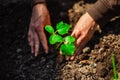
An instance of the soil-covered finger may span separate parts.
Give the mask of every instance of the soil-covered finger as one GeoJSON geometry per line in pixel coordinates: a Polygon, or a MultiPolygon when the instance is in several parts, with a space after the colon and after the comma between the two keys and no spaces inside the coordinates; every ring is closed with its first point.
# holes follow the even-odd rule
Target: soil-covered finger
{"type": "Polygon", "coordinates": [[[34,31],[34,37],[35,41],[34,39],[35,43],[34,41],[35,45],[35,52],[34,50],[35,54],[36,57],[39,53],[39,47],[40,43],[39,40],[39,36],[35,30],[34,31]]]}
{"type": "Polygon", "coordinates": [[[40,31],[38,32],[39,34],[39,38],[42,45],[44,49],[45,53],[48,53],[48,45],[46,36],[44,31],[40,31]]]}
{"type": "Polygon", "coordinates": [[[34,53],[35,52],[34,49],[35,49],[34,40],[35,39],[34,36],[34,31],[31,27],[30,31],[29,36],[30,34],[29,43],[31,48],[31,52],[34,53]]]}

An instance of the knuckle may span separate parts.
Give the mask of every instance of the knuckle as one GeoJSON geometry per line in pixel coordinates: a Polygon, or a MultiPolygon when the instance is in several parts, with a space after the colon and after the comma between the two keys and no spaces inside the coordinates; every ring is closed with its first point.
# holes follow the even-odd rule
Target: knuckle
{"type": "Polygon", "coordinates": [[[45,29],[40,26],[35,26],[35,29],[38,31],[45,31],[43,30],[45,29]]]}

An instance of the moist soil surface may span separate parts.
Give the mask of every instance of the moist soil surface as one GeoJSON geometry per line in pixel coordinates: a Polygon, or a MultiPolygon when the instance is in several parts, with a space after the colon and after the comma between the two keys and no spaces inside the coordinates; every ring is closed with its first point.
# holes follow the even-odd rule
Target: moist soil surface
{"type": "MultiPolygon", "coordinates": [[[[32,9],[30,5],[25,3],[20,2],[22,3],[11,3],[6,5],[2,5],[0,4],[0,49],[0,80],[109,80],[112,78],[113,74],[111,56],[113,52],[115,56],[115,61],[118,74],[120,74],[120,17],[112,19],[109,23],[104,26],[100,29],[98,26],[98,31],[96,31],[93,37],[87,44],[81,53],[77,56],[76,57],[74,61],[66,61],[63,56],[58,55],[58,51],[55,50],[53,46],[49,53],[50,54],[45,54],[43,50],[44,49],[40,49],[40,55],[36,57],[31,53],[30,46],[28,45],[27,36],[31,14],[32,9]]],[[[77,21],[81,15],[85,13],[85,12],[95,1],[91,0],[77,1],[78,0],[73,1],[61,0],[57,2],[54,1],[48,4],[50,10],[52,23],[54,25],[61,20],[69,23],[74,26],[77,21]]]]}

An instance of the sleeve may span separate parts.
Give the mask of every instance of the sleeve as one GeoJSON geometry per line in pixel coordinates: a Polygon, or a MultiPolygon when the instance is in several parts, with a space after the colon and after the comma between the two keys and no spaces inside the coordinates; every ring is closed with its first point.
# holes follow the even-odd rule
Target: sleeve
{"type": "Polygon", "coordinates": [[[120,0],[99,0],[87,11],[88,13],[96,22],[97,23],[102,26],[104,26],[111,18],[116,16],[119,15],[120,15],[120,0]]]}
{"type": "Polygon", "coordinates": [[[47,1],[43,0],[33,0],[34,2],[34,4],[39,3],[45,3],[47,1]]]}
{"type": "Polygon", "coordinates": [[[46,0],[24,0],[28,2],[27,3],[31,5],[31,7],[32,7],[37,4],[44,3],[46,3],[46,0]]]}

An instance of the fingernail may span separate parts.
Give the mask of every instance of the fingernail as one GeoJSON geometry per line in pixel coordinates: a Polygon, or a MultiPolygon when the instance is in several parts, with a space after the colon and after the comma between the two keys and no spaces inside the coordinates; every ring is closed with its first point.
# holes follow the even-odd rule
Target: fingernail
{"type": "Polygon", "coordinates": [[[35,53],[35,58],[37,55],[37,53],[35,53]]]}
{"type": "Polygon", "coordinates": [[[70,60],[74,60],[74,56],[73,55],[70,59],[70,60]]]}
{"type": "Polygon", "coordinates": [[[31,52],[32,53],[34,53],[32,49],[31,52]]]}

